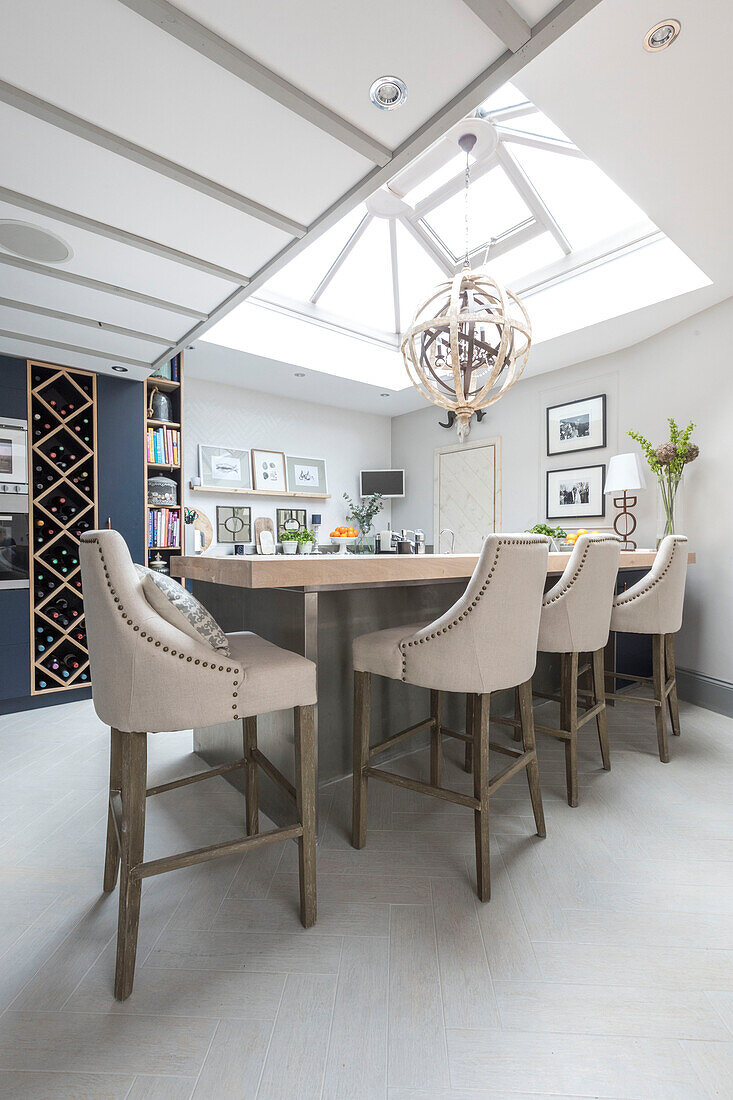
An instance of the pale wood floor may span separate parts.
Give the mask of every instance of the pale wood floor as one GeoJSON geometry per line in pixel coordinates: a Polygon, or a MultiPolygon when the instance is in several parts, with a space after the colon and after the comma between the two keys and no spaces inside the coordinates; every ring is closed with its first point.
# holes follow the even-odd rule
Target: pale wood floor
{"type": "MultiPolygon", "coordinates": [[[[474,896],[472,815],[459,807],[426,800],[411,792],[371,783],[368,847],[359,853],[348,846],[349,784],[336,785],[322,802],[318,924],[307,933],[298,925],[296,847],[273,848],[152,879],[144,893],[135,993],[123,1006],[112,999],[116,897],[101,894],[108,738],[88,703],[0,719],[0,1097],[49,1098],[328,1100],[429,1100],[584,1096],[668,1100],[733,1096],[733,721],[683,704],[683,737],[671,739],[672,763],[658,763],[652,711],[629,705],[611,712],[612,773],[602,773],[593,730],[582,736],[580,806],[572,811],[565,803],[562,746],[541,738],[540,751],[548,837],[533,837],[526,783],[520,775],[500,791],[492,821],[492,901],[482,906],[474,896]]],[[[243,799],[222,779],[150,800],[148,857],[238,834],[244,819],[243,799]]],[[[150,774],[160,781],[198,768],[186,733],[152,737],[150,774]]],[[[426,777],[421,753],[401,761],[405,772],[426,777]]],[[[467,789],[469,778],[449,763],[447,779],[467,789]]]]}

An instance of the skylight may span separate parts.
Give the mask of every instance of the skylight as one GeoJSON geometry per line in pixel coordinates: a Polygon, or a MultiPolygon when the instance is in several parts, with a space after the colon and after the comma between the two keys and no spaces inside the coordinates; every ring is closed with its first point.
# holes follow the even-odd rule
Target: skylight
{"type": "Polygon", "coordinates": [[[273,309],[278,311],[278,356],[295,364],[396,389],[410,385],[399,358],[400,337],[431,288],[460,271],[465,251],[464,185],[466,161],[457,141],[467,131],[476,136],[470,167],[468,246],[472,268],[485,268],[523,298],[533,324],[534,344],[632,311],[708,284],[710,280],[650,221],[643,211],[511,83],[505,85],[375,193],[273,276],[258,293],[210,330],[206,339],[266,356],[273,309]],[[327,329],[337,338],[325,339],[327,329]]]}

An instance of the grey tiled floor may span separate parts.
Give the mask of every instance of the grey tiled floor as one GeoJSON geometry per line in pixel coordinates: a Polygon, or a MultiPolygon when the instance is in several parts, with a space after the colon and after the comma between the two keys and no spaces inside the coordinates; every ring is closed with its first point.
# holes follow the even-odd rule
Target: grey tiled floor
{"type": "MultiPolygon", "coordinates": [[[[149,879],[144,893],[138,968],[133,996],[121,1006],[112,997],[116,900],[101,893],[108,735],[85,702],[0,719],[0,1097],[37,1098],[332,1100],[428,1100],[582,1096],[671,1100],[733,1096],[733,721],[683,704],[683,737],[673,739],[671,764],[657,762],[652,712],[629,704],[611,711],[612,773],[601,772],[593,730],[583,736],[580,807],[566,807],[561,745],[540,739],[540,759],[549,837],[542,842],[533,835],[526,783],[520,775],[502,788],[492,810],[492,901],[482,906],[475,897],[471,811],[373,782],[367,848],[358,853],[349,846],[350,785],[337,784],[322,795],[318,924],[304,932],[297,919],[297,853],[293,844],[149,879]]],[[[147,855],[154,856],[241,833],[243,800],[224,780],[216,779],[149,802],[147,855]]],[[[160,781],[198,768],[188,733],[150,738],[150,774],[160,781]]],[[[447,781],[467,790],[470,780],[456,765],[458,745],[447,744],[447,781]]],[[[421,752],[400,761],[406,774],[425,775],[426,759],[421,752]]]]}

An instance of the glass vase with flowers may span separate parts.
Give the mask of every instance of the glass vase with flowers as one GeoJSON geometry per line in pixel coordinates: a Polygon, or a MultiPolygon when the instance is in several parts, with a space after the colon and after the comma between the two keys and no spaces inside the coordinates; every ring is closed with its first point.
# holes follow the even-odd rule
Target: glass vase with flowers
{"type": "Polygon", "coordinates": [[[684,467],[698,457],[700,448],[689,440],[696,425],[691,421],[685,429],[680,430],[674,419],[669,417],[670,440],[656,447],[638,432],[628,431],[629,436],[640,444],[650,468],[657,478],[660,492],[660,517],[658,525],[659,542],[669,534],[681,534],[680,510],[681,486],[684,467]]]}
{"type": "Polygon", "coordinates": [[[375,517],[382,510],[382,494],[376,493],[364,499],[362,504],[356,505],[348,493],[342,494],[350,507],[346,519],[354,522],[359,531],[359,535],[356,552],[361,553],[368,552],[369,548],[367,541],[375,517]]]}

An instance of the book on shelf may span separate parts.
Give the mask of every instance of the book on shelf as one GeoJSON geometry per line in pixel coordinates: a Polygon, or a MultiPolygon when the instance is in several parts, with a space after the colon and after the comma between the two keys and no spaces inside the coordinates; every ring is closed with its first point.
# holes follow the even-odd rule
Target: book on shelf
{"type": "Polygon", "coordinates": [[[148,509],[148,549],[169,548],[180,549],[180,509],[160,507],[148,509]]]}
{"type": "Polygon", "coordinates": [[[180,431],[176,429],[147,427],[147,462],[157,464],[164,464],[176,466],[180,466],[180,431]]]}
{"type": "Polygon", "coordinates": [[[180,353],[162,365],[149,377],[152,379],[159,379],[172,381],[176,382],[180,382],[180,367],[181,359],[180,353]]]}

